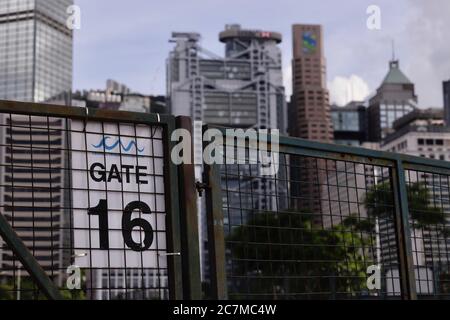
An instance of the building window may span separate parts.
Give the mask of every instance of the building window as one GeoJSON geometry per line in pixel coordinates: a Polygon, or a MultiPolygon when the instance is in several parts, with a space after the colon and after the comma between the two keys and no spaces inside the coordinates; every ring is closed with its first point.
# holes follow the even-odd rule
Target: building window
{"type": "Polygon", "coordinates": [[[418,139],[418,145],[424,145],[424,139],[418,139]]]}
{"type": "Polygon", "coordinates": [[[436,145],[438,145],[442,146],[443,144],[443,139],[436,139],[435,142],[436,145]]]}
{"type": "Polygon", "coordinates": [[[439,158],[441,160],[445,160],[445,155],[440,155],[439,158]]]}
{"type": "Polygon", "coordinates": [[[426,145],[434,145],[434,140],[432,139],[426,139],[426,145]]]}

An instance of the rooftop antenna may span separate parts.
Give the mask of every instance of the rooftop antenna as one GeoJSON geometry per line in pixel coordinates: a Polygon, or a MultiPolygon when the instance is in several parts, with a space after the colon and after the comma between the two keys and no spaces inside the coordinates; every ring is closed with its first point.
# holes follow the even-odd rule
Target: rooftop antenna
{"type": "Polygon", "coordinates": [[[395,61],[395,42],[393,38],[392,41],[392,61],[395,61]]]}

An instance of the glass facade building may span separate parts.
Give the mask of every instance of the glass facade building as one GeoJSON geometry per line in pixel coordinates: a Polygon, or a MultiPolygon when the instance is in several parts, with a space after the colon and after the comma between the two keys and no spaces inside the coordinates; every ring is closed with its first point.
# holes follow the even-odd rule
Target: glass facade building
{"type": "MultiPolygon", "coordinates": [[[[64,151],[66,143],[64,129],[66,124],[60,119],[32,116],[0,114],[0,157],[2,165],[0,169],[0,207],[7,219],[14,222],[14,228],[25,244],[33,253],[43,269],[49,272],[54,280],[62,284],[65,268],[69,265],[70,253],[52,249],[67,247],[67,234],[57,229],[66,222],[67,206],[64,189],[66,182],[64,170],[53,170],[50,166],[62,168],[67,166],[64,151]],[[34,192],[33,187],[50,184],[50,192],[34,192]],[[33,169],[35,164],[41,164],[39,170],[33,169]],[[46,151],[46,145],[53,150],[46,151]]],[[[67,8],[73,4],[73,0],[0,0],[0,100],[11,100],[29,102],[42,102],[66,104],[72,90],[72,31],[65,25],[68,18],[67,8]]],[[[3,272],[0,278],[0,283],[14,284],[18,270],[22,268],[9,248],[0,240],[0,268],[3,272]]],[[[22,276],[27,277],[25,271],[22,276]]]]}
{"type": "Polygon", "coordinates": [[[356,102],[352,102],[343,107],[331,106],[331,117],[333,125],[334,141],[335,143],[339,144],[355,146],[359,146],[368,140],[368,129],[367,108],[362,103],[356,102]]]}
{"type": "Polygon", "coordinates": [[[450,126],[450,80],[443,82],[443,88],[444,108],[444,118],[446,126],[450,126]]]}
{"type": "Polygon", "coordinates": [[[38,102],[51,100],[64,94],[70,93],[72,88],[72,31],[65,25],[68,15],[66,11],[68,7],[73,4],[73,0],[0,0],[0,99],[7,100],[29,101],[38,102]]]}
{"type": "Polygon", "coordinates": [[[380,104],[380,121],[381,129],[386,129],[393,128],[394,121],[401,118],[411,112],[415,110],[414,106],[411,104],[380,104]]]}
{"type": "Polygon", "coordinates": [[[371,142],[380,142],[388,135],[393,132],[393,123],[397,120],[413,111],[417,108],[417,97],[415,93],[414,85],[404,74],[400,69],[398,60],[389,61],[389,71],[376,93],[369,101],[369,137],[371,142]]]}
{"type": "Polygon", "coordinates": [[[196,33],[173,32],[171,41],[176,44],[167,61],[167,95],[171,112],[175,115],[186,115],[208,124],[239,128],[278,129],[283,133],[287,128],[285,93],[283,83],[281,50],[278,44],[283,40],[278,32],[242,29],[240,25],[227,25],[224,31],[219,34],[219,40],[225,44],[225,57],[218,56],[201,47],[199,43],[200,35],[196,33]]]}
{"type": "Polygon", "coordinates": [[[359,115],[358,111],[353,111],[341,112],[337,111],[331,113],[334,130],[345,131],[359,131],[359,115]]]}

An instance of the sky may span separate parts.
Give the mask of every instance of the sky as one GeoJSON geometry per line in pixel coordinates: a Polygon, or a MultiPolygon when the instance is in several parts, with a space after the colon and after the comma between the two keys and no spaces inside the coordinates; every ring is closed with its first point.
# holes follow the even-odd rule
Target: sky
{"type": "Polygon", "coordinates": [[[174,44],[169,42],[172,31],[197,32],[202,35],[201,46],[219,55],[224,55],[224,45],[218,41],[218,33],[224,29],[225,24],[238,23],[244,28],[282,32],[283,40],[280,46],[282,50],[284,82],[287,94],[291,93],[292,24],[297,23],[323,24],[324,30],[325,54],[327,66],[327,80],[332,102],[342,105],[351,100],[363,100],[373,94],[388,71],[388,62],[393,56],[392,44],[394,40],[395,56],[400,62],[400,68],[415,85],[420,108],[443,107],[442,81],[450,79],[450,0],[309,0],[157,0],[74,0],[81,10],[81,28],[75,31],[74,54],[74,89],[103,89],[107,79],[113,79],[125,84],[134,91],[146,94],[166,94],[165,68],[167,56],[174,44]],[[376,4],[380,9],[380,30],[367,29],[367,7],[376,4]]]}

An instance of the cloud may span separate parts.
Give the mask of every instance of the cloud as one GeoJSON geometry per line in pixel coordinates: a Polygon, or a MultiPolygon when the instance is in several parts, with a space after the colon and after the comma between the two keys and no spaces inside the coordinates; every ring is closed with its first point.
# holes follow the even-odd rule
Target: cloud
{"type": "Polygon", "coordinates": [[[343,106],[352,101],[363,101],[367,98],[370,93],[369,85],[360,77],[353,74],[348,77],[342,76],[335,76],[332,81],[328,83],[328,87],[330,92],[330,102],[338,105],[343,106]]]}
{"type": "MultiPolygon", "coordinates": [[[[243,27],[272,30],[283,33],[282,51],[284,83],[288,100],[291,92],[291,73],[292,43],[291,24],[296,23],[318,23],[324,26],[324,38],[327,73],[331,82],[342,83],[342,78],[349,80],[351,74],[359,75],[371,89],[377,88],[388,71],[388,62],[391,57],[391,41],[395,40],[396,55],[405,74],[416,86],[420,107],[442,106],[442,81],[450,78],[450,44],[448,40],[450,0],[402,0],[398,1],[378,0],[348,0],[344,2],[326,0],[309,3],[305,0],[286,0],[282,2],[249,0],[243,4],[237,0],[193,1],[172,0],[162,1],[134,0],[131,6],[120,0],[75,0],[82,9],[82,29],[75,33],[74,84],[75,89],[102,88],[107,78],[114,78],[141,93],[163,94],[166,90],[164,66],[169,52],[174,46],[168,40],[172,31],[196,31],[202,34],[201,46],[215,53],[223,53],[223,45],[216,38],[226,23],[241,23],[243,27]],[[366,26],[366,9],[372,3],[381,7],[381,30],[368,30],[366,26]],[[249,8],[253,10],[236,10],[236,6],[249,8]],[[302,10],[307,5],[308,11],[302,10]]],[[[344,90],[331,88],[333,101],[339,102],[347,101],[346,96],[351,96],[347,85],[343,85],[344,90]]]]}
{"type": "Polygon", "coordinates": [[[450,43],[449,39],[450,21],[449,17],[450,9],[450,1],[446,0],[421,1],[417,0],[409,0],[412,9],[408,16],[408,22],[405,27],[405,44],[408,54],[404,68],[406,73],[416,85],[416,90],[419,100],[419,106],[424,108],[432,106],[439,107],[443,105],[442,81],[450,79],[450,43]]]}

